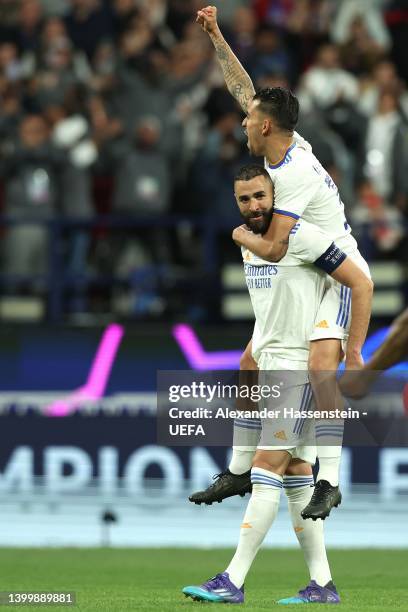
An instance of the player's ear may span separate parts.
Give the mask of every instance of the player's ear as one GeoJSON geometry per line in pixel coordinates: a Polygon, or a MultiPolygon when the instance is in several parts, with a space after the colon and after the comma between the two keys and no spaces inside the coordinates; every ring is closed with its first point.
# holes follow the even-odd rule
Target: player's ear
{"type": "Polygon", "coordinates": [[[262,128],[262,134],[263,136],[267,136],[270,133],[271,129],[271,122],[269,119],[265,118],[263,121],[262,128]]]}

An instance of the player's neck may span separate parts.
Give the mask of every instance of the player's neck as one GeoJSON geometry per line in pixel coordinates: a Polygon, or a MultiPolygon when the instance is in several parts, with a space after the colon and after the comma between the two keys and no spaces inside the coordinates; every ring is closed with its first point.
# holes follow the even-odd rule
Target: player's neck
{"type": "Polygon", "coordinates": [[[267,148],[265,157],[269,165],[276,165],[280,163],[284,158],[288,150],[295,140],[293,135],[288,136],[284,135],[286,136],[277,137],[271,142],[267,148]]]}

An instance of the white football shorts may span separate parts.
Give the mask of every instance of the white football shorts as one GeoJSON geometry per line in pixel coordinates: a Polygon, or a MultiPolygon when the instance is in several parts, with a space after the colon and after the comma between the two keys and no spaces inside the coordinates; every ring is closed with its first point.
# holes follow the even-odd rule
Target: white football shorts
{"type": "MultiPolygon", "coordinates": [[[[310,341],[334,338],[341,340],[343,351],[345,351],[345,347],[348,337],[350,327],[351,315],[351,289],[339,283],[331,277],[327,277],[327,288],[317,314],[314,328],[310,337],[310,341]]],[[[367,263],[358,251],[357,253],[349,256],[366,274],[371,279],[369,268],[367,263]]]]}
{"type": "Polygon", "coordinates": [[[259,411],[266,410],[273,412],[273,418],[268,417],[257,419],[236,419],[234,423],[234,447],[238,450],[257,450],[280,451],[284,450],[290,453],[293,458],[301,459],[314,465],[316,458],[314,419],[301,419],[291,415],[292,411],[310,409],[313,402],[312,391],[308,380],[307,363],[303,361],[292,361],[279,359],[273,354],[266,352],[262,352],[259,361],[259,385],[266,385],[270,387],[281,384],[281,395],[277,398],[264,399],[259,402],[259,411]]]}

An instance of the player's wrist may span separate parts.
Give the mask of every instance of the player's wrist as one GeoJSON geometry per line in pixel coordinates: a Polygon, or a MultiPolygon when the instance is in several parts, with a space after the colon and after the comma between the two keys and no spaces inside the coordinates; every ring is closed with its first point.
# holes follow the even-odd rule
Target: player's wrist
{"type": "Polygon", "coordinates": [[[362,346],[360,345],[354,345],[356,346],[347,347],[346,354],[346,360],[349,359],[359,359],[361,358],[361,354],[362,346]]]}
{"type": "Polygon", "coordinates": [[[208,32],[208,33],[210,37],[214,42],[224,40],[224,38],[218,25],[215,25],[213,29],[209,31],[208,32]]]}
{"type": "Polygon", "coordinates": [[[352,347],[346,351],[346,355],[345,360],[346,369],[361,369],[364,365],[364,363],[361,352],[361,348],[352,347]]]}

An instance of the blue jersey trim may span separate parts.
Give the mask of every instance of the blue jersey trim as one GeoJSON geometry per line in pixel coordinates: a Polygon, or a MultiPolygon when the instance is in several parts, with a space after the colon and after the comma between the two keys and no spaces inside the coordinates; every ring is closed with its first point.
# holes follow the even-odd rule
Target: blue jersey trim
{"type": "Polygon", "coordinates": [[[295,214],[295,213],[290,212],[279,209],[274,208],[273,211],[274,213],[286,216],[292,217],[293,219],[297,220],[301,217],[300,216],[295,214]]]}
{"type": "Polygon", "coordinates": [[[291,161],[287,159],[290,153],[294,148],[296,146],[296,142],[294,142],[287,150],[285,153],[284,157],[276,164],[269,164],[269,168],[272,169],[276,169],[278,168],[289,161],[291,161]]]}

